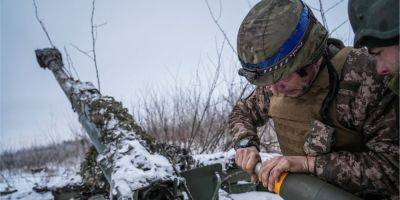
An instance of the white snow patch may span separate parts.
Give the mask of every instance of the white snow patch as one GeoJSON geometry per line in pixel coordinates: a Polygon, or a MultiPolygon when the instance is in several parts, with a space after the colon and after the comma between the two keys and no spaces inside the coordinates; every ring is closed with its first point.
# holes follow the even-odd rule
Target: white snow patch
{"type": "Polygon", "coordinates": [[[219,200],[283,200],[279,195],[268,192],[255,192],[257,191],[243,193],[237,194],[229,194],[225,191],[221,189],[219,192],[219,200]]]}
{"type": "Polygon", "coordinates": [[[82,91],[89,90],[93,90],[98,89],[90,82],[76,82],[70,85],[72,86],[69,86],[73,89],[73,93],[80,93],[82,91]]]}
{"type": "MultiPolygon", "coordinates": [[[[222,165],[224,171],[229,165],[232,165],[234,161],[235,155],[235,150],[233,149],[228,150],[230,151],[224,152],[219,152],[211,154],[205,154],[193,155],[193,159],[194,158],[196,162],[195,166],[203,166],[210,165],[218,163],[222,165]]],[[[262,162],[263,162],[277,156],[281,156],[281,154],[273,153],[267,153],[261,152],[260,154],[262,162]]]]}
{"type": "Polygon", "coordinates": [[[82,180],[78,173],[79,168],[79,165],[71,167],[48,167],[48,170],[33,174],[28,171],[2,171],[0,172],[8,182],[0,178],[0,190],[2,190],[8,186],[7,182],[14,188],[17,189],[17,192],[1,197],[1,199],[5,199],[9,200],[13,199],[36,200],[49,200],[54,198],[51,192],[39,193],[35,192],[32,188],[35,186],[40,186],[50,188],[62,187],[71,184],[79,184],[82,180]]]}
{"type": "MultiPolygon", "coordinates": [[[[118,121],[112,116],[112,118],[108,121],[107,122],[107,126],[106,127],[107,129],[111,129],[115,127],[118,123],[118,121]]],[[[101,109],[100,112],[102,111],[101,109]]],[[[111,115],[113,114],[109,114],[111,115]]]]}
{"type": "Polygon", "coordinates": [[[251,199],[252,200],[284,200],[278,195],[273,193],[265,192],[260,192],[252,191],[254,192],[249,192],[237,194],[233,194],[229,195],[233,200],[247,200],[251,199]]]}
{"type": "MultiPolygon", "coordinates": [[[[114,194],[118,193],[123,196],[127,196],[132,195],[132,191],[147,186],[152,182],[160,180],[164,181],[167,180],[171,180],[175,177],[172,165],[166,157],[156,154],[151,154],[142,146],[138,140],[124,140],[119,149],[115,150],[114,156],[114,162],[113,171],[111,177],[114,194]]],[[[106,156],[99,157],[99,161],[106,156]]]]}
{"type": "Polygon", "coordinates": [[[196,166],[205,166],[219,163],[220,164],[222,165],[224,171],[230,164],[233,164],[235,154],[235,150],[233,149],[228,150],[230,151],[224,152],[219,152],[211,154],[205,154],[193,155],[193,157],[196,162],[196,166]]]}

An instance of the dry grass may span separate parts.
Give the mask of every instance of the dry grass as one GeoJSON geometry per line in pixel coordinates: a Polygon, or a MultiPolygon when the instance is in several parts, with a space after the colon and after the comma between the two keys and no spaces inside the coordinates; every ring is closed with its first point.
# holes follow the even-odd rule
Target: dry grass
{"type": "MultiPolygon", "coordinates": [[[[139,101],[135,103],[132,110],[135,118],[144,129],[158,140],[183,147],[190,150],[194,153],[207,153],[226,150],[231,147],[231,141],[232,137],[229,133],[228,126],[228,117],[233,107],[239,99],[246,97],[246,95],[251,93],[254,87],[249,86],[246,80],[239,78],[236,69],[240,68],[236,66],[237,62],[226,63],[221,61],[222,54],[225,43],[223,42],[220,47],[217,43],[216,54],[214,59],[208,58],[208,62],[205,67],[199,66],[197,70],[193,73],[190,84],[181,84],[181,81],[175,78],[171,81],[173,92],[166,94],[159,90],[148,90],[142,94],[139,101]],[[209,75],[199,76],[200,71],[205,71],[209,75]]],[[[268,145],[264,146],[264,150],[271,152],[279,152],[279,149],[275,133],[271,128],[266,126],[259,130],[261,136],[268,141],[268,145]]]]}

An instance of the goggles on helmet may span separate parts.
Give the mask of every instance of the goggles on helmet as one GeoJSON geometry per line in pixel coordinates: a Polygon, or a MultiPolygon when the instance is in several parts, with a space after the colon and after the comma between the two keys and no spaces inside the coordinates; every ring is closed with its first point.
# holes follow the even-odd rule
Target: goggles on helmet
{"type": "Polygon", "coordinates": [[[300,15],[300,18],[295,30],[292,34],[283,44],[275,54],[267,59],[256,64],[250,63],[245,62],[239,57],[242,67],[243,68],[239,70],[239,74],[249,80],[254,80],[263,75],[271,72],[278,69],[286,64],[290,58],[294,57],[304,44],[308,38],[309,33],[316,21],[316,20],[312,13],[307,6],[303,3],[303,9],[300,15]]]}

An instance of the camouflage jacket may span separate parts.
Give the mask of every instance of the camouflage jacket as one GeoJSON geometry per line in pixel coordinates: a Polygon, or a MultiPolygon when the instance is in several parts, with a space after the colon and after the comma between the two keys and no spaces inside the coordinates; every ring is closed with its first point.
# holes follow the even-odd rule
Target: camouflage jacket
{"type": "MultiPolygon", "coordinates": [[[[392,197],[398,195],[399,179],[399,170],[398,166],[399,158],[398,137],[399,137],[397,116],[398,112],[398,97],[387,90],[387,81],[383,81],[375,72],[375,64],[373,60],[364,49],[355,49],[348,56],[342,71],[340,83],[350,83],[358,89],[350,90],[341,87],[335,100],[337,113],[337,119],[343,126],[361,133],[366,149],[361,152],[330,152],[316,155],[315,175],[346,190],[350,191],[364,197],[373,195],[390,194],[392,197]]],[[[259,144],[256,128],[265,124],[269,118],[268,112],[271,94],[268,87],[257,87],[250,96],[245,99],[238,101],[230,115],[229,124],[234,144],[245,138],[251,139],[255,144],[259,144]]],[[[325,127],[312,130],[324,135],[325,127]]]]}

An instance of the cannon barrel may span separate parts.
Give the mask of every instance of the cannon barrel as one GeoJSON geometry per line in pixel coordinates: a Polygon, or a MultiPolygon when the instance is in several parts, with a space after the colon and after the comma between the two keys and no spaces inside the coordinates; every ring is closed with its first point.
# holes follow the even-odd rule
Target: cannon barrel
{"type": "Polygon", "coordinates": [[[101,95],[99,91],[91,83],[74,80],[67,72],[64,67],[61,54],[56,48],[46,48],[35,51],[38,63],[42,68],[51,70],[57,81],[70,102],[74,111],[78,114],[80,122],[86,131],[92,144],[95,148],[98,154],[97,161],[110,186],[110,196],[114,199],[133,199],[133,197],[138,195],[137,190],[151,186],[156,182],[176,182],[179,178],[177,174],[179,170],[185,170],[189,168],[192,158],[186,151],[177,147],[169,145],[157,143],[154,138],[145,133],[136,123],[126,108],[123,107],[121,103],[116,101],[111,97],[101,95]]]}

